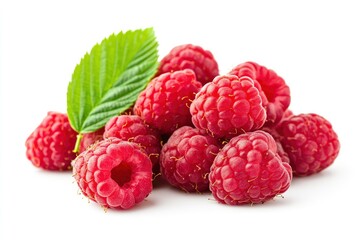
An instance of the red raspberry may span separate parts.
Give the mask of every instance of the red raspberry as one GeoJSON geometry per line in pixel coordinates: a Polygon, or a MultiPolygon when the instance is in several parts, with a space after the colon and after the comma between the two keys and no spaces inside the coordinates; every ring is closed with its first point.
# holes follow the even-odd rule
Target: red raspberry
{"type": "Polygon", "coordinates": [[[267,97],[267,102],[263,100],[263,105],[266,109],[267,117],[265,125],[268,126],[276,125],[281,119],[285,111],[288,107],[290,103],[290,90],[283,79],[279,76],[272,70],[258,64],[254,62],[246,62],[235,67],[230,73],[239,76],[237,77],[247,76],[251,78],[255,81],[255,86],[267,97]]]}
{"type": "MultiPolygon", "coordinates": [[[[97,141],[103,140],[104,139],[103,136],[105,129],[105,127],[103,127],[94,132],[88,133],[83,134],[80,145],[79,151],[80,153],[84,151],[88,147],[97,141]]],[[[133,111],[133,106],[131,106],[131,107],[120,114],[125,115],[131,115],[133,114],[132,109],[133,111]]]]}
{"type": "Polygon", "coordinates": [[[290,164],[290,160],[288,155],[287,153],[282,146],[281,141],[281,137],[277,131],[274,127],[264,127],[260,130],[262,130],[270,134],[274,139],[276,143],[277,147],[277,153],[280,157],[282,161],[290,164]]]}
{"type": "Polygon", "coordinates": [[[74,164],[74,176],[78,185],[85,196],[94,201],[107,208],[112,208],[127,209],[132,207],[146,198],[152,190],[152,166],[149,158],[137,144],[128,142],[117,138],[109,138],[104,140],[97,142],[77,157],[74,164]]]}
{"type": "Polygon", "coordinates": [[[54,112],[48,112],[47,116],[43,120],[39,126],[34,130],[27,139],[25,144],[26,146],[26,157],[37,167],[49,170],[71,170],[71,161],[77,156],[73,152],[76,140],[77,134],[71,127],[67,115],[65,114],[54,112]]]}
{"type": "Polygon", "coordinates": [[[248,203],[261,203],[271,199],[277,195],[285,192],[289,188],[292,177],[291,166],[287,163],[282,162],[277,153],[277,148],[274,140],[271,135],[263,131],[259,130],[258,131],[246,133],[238,136],[231,139],[229,143],[224,146],[215,159],[210,171],[209,179],[210,181],[210,188],[216,200],[222,203],[233,205],[238,205],[248,203]]]}
{"type": "Polygon", "coordinates": [[[340,149],[340,145],[337,134],[334,131],[331,124],[324,118],[316,114],[301,114],[299,115],[294,115],[281,122],[280,126],[277,129],[281,137],[281,142],[290,159],[290,163],[294,171],[294,175],[301,176],[310,175],[321,171],[331,165],[338,155],[340,149]]]}
{"type": "Polygon", "coordinates": [[[188,125],[188,126],[192,125],[189,107],[196,94],[200,89],[202,85],[196,79],[194,72],[191,70],[185,70],[169,73],[165,73],[152,80],[147,87],[139,96],[134,107],[134,113],[144,119],[146,123],[155,128],[159,129],[162,134],[170,134],[179,127],[188,125]]]}
{"type": "Polygon", "coordinates": [[[284,120],[294,115],[292,111],[288,109],[284,112],[282,119],[280,120],[284,120]]]}
{"type": "Polygon", "coordinates": [[[161,149],[161,140],[159,132],[145,124],[143,120],[139,116],[135,115],[120,115],[122,116],[117,116],[110,119],[105,126],[104,138],[115,137],[119,138],[126,141],[133,142],[137,144],[144,149],[150,158],[154,167],[158,164],[159,160],[159,156],[161,149]]]}
{"type": "Polygon", "coordinates": [[[172,134],[167,143],[163,146],[160,157],[160,167],[162,176],[172,185],[185,191],[190,192],[198,191],[199,192],[205,191],[209,189],[208,175],[210,170],[210,167],[216,155],[219,151],[220,144],[212,137],[202,131],[188,126],[185,126],[178,129],[172,134]]]}
{"type": "Polygon", "coordinates": [[[157,75],[160,75],[164,73],[169,72],[187,69],[191,69],[195,72],[197,80],[203,84],[204,84],[213,80],[213,78],[219,74],[218,65],[211,52],[203,49],[199,46],[189,44],[178,46],[172,49],[169,54],[164,57],[161,61],[157,75]]]}
{"type": "Polygon", "coordinates": [[[94,132],[88,133],[83,134],[82,138],[80,143],[79,152],[80,153],[86,150],[86,149],[97,141],[103,140],[103,135],[105,128],[103,127],[94,132]]]}
{"type": "Polygon", "coordinates": [[[204,129],[216,137],[222,137],[231,138],[247,131],[250,131],[258,129],[264,124],[266,117],[266,113],[261,100],[258,89],[254,85],[253,81],[247,77],[238,78],[237,76],[231,75],[217,76],[212,82],[205,85],[197,94],[189,109],[192,115],[192,120],[195,126],[200,129],[204,129]]]}

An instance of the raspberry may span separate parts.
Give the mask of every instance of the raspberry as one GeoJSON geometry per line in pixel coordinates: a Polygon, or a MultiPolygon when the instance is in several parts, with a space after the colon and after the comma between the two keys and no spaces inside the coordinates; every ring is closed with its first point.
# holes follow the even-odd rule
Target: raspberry
{"type": "Polygon", "coordinates": [[[264,124],[266,117],[266,113],[261,100],[258,89],[254,86],[254,82],[250,78],[246,77],[239,78],[233,75],[217,76],[211,83],[208,83],[197,93],[195,98],[191,105],[190,110],[192,117],[192,121],[197,128],[206,130],[216,137],[222,138],[220,137],[230,138],[245,132],[259,129],[264,124]]]}
{"type": "Polygon", "coordinates": [[[161,60],[157,75],[160,75],[164,73],[169,72],[187,69],[191,69],[195,72],[197,80],[203,84],[212,81],[214,77],[218,75],[219,73],[218,65],[211,52],[203,49],[199,46],[189,44],[178,46],[172,49],[168,55],[167,55],[161,60]]]}
{"type": "Polygon", "coordinates": [[[216,200],[222,203],[233,205],[238,205],[248,203],[262,203],[275,197],[276,195],[284,193],[289,187],[292,179],[292,174],[290,165],[281,161],[277,153],[276,143],[269,133],[259,130],[258,131],[246,133],[233,138],[225,145],[216,157],[211,168],[209,177],[210,183],[210,188],[216,200]]]}
{"type": "Polygon", "coordinates": [[[48,112],[47,116],[43,120],[39,126],[33,131],[27,139],[25,144],[26,146],[26,157],[32,162],[34,166],[49,170],[71,170],[71,161],[77,156],[72,151],[75,145],[77,133],[71,128],[67,115],[65,114],[54,112],[48,112]]]}
{"type": "Polygon", "coordinates": [[[190,126],[192,125],[190,112],[189,109],[190,104],[201,87],[201,83],[197,81],[194,72],[191,70],[183,70],[170,73],[165,73],[152,80],[143,92],[141,92],[134,106],[134,113],[144,119],[146,123],[155,128],[159,129],[162,134],[170,134],[178,128],[186,125],[190,126]]]}
{"type": "Polygon", "coordinates": [[[83,134],[82,138],[80,143],[79,152],[80,153],[84,151],[90,146],[97,141],[103,140],[103,134],[105,129],[104,127],[99,129],[94,132],[88,133],[83,134]]]}
{"type": "Polygon", "coordinates": [[[159,132],[145,124],[143,120],[139,116],[135,115],[120,115],[122,116],[117,116],[110,119],[105,126],[104,138],[115,137],[119,138],[126,141],[133,142],[137,144],[144,149],[144,150],[149,156],[154,167],[158,164],[159,160],[159,156],[161,149],[161,140],[159,132]]]}
{"type": "Polygon", "coordinates": [[[127,209],[144,200],[152,190],[152,166],[149,158],[137,144],[128,142],[117,138],[109,138],[104,140],[97,142],[77,157],[74,164],[74,176],[79,187],[83,194],[90,199],[107,208],[127,209]]]}
{"type": "MultiPolygon", "coordinates": [[[[84,151],[88,147],[97,141],[103,140],[103,136],[105,129],[105,127],[102,127],[94,132],[88,133],[83,134],[83,136],[81,140],[79,151],[80,153],[84,151]]],[[[132,106],[120,114],[125,115],[131,115],[134,113],[132,112],[133,106],[132,106]]]]}
{"type": "MultiPolygon", "coordinates": [[[[277,153],[280,157],[282,161],[290,164],[290,162],[289,157],[287,153],[282,146],[281,141],[281,137],[280,135],[274,127],[264,127],[260,130],[262,130],[270,134],[274,139],[276,143],[277,147],[277,153]]],[[[291,113],[290,110],[288,114],[291,113]]],[[[288,111],[284,112],[287,113],[288,111]]],[[[285,114],[284,115],[285,117],[285,114]]]]}
{"type": "Polygon", "coordinates": [[[276,125],[281,119],[285,111],[288,107],[290,103],[290,90],[283,79],[279,76],[272,70],[258,64],[254,62],[248,62],[241,64],[237,65],[230,73],[238,76],[238,77],[247,76],[251,78],[255,81],[255,85],[266,97],[268,101],[263,101],[263,105],[266,109],[267,117],[265,125],[269,126],[276,125]]]}
{"type": "Polygon", "coordinates": [[[284,112],[282,119],[280,120],[285,120],[285,119],[290,117],[294,115],[292,111],[288,109],[284,112]]]}
{"type": "Polygon", "coordinates": [[[203,131],[187,126],[185,126],[178,129],[172,134],[167,143],[163,146],[160,157],[160,167],[162,175],[170,184],[187,192],[195,192],[193,191],[201,192],[209,189],[208,175],[210,170],[210,167],[216,155],[219,151],[220,144],[212,137],[208,135],[203,131]]]}
{"type": "Polygon", "coordinates": [[[321,171],[331,165],[338,155],[340,149],[340,145],[337,134],[334,131],[331,124],[324,118],[316,114],[301,114],[299,115],[294,115],[281,122],[280,126],[277,129],[281,137],[281,142],[290,159],[290,163],[294,171],[294,175],[301,176],[310,175],[321,171]]]}

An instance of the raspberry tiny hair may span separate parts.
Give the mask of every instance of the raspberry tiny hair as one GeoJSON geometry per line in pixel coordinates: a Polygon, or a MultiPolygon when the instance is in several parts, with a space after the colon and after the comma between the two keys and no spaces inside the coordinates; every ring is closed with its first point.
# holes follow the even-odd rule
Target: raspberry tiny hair
{"type": "Polygon", "coordinates": [[[38,127],[30,134],[25,143],[26,147],[26,156],[31,161],[34,166],[48,170],[62,171],[65,170],[71,170],[71,162],[76,156],[72,150],[75,144],[77,134],[71,127],[67,115],[62,113],[54,112],[48,112],[46,117],[42,121],[38,127]]]}
{"type": "Polygon", "coordinates": [[[329,121],[323,117],[317,114],[312,113],[310,114],[306,114],[292,115],[281,122],[279,127],[277,127],[277,132],[279,133],[281,142],[284,149],[287,153],[289,157],[291,165],[296,176],[308,176],[319,172],[327,168],[333,164],[339,153],[340,149],[340,143],[337,135],[329,121]]]}
{"type": "Polygon", "coordinates": [[[161,137],[159,132],[155,129],[146,124],[139,116],[135,115],[119,115],[121,116],[116,116],[110,119],[105,125],[104,138],[115,137],[131,142],[138,144],[147,153],[151,160],[154,168],[158,168],[159,157],[161,149],[161,137]]]}
{"type": "Polygon", "coordinates": [[[210,51],[206,50],[199,46],[191,44],[185,44],[174,47],[160,62],[160,64],[157,75],[159,76],[164,73],[187,69],[194,70],[197,80],[203,84],[212,81],[214,77],[218,75],[219,73],[218,65],[213,55],[210,51]]]}
{"type": "Polygon", "coordinates": [[[274,71],[258,64],[254,62],[246,62],[238,65],[230,71],[230,73],[239,76],[237,77],[247,76],[253,79],[255,83],[255,85],[259,90],[261,94],[263,102],[263,105],[266,109],[267,117],[265,125],[268,126],[273,126],[277,124],[281,120],[283,115],[285,111],[289,106],[291,98],[290,95],[290,90],[288,86],[285,82],[283,78],[281,77],[274,71]]]}
{"type": "Polygon", "coordinates": [[[202,192],[209,189],[208,175],[210,171],[210,167],[220,148],[220,144],[218,140],[198,129],[187,126],[183,126],[175,131],[174,132],[162,149],[160,157],[160,166],[162,177],[172,185],[187,192],[202,192]]]}
{"type": "Polygon", "coordinates": [[[272,136],[264,131],[259,130],[242,134],[233,138],[222,148],[212,164],[209,177],[210,183],[210,189],[213,195],[218,202],[231,205],[251,204],[256,203],[262,203],[274,198],[277,195],[284,193],[290,186],[292,178],[292,172],[289,164],[282,161],[277,153],[277,146],[272,136]]]}
{"type": "Polygon", "coordinates": [[[149,158],[137,144],[126,141],[116,138],[109,138],[95,143],[92,146],[83,152],[75,159],[73,173],[76,181],[82,193],[91,200],[96,202],[105,208],[128,209],[133,207],[145,199],[149,195],[152,190],[152,165],[149,158]]]}
{"type": "Polygon", "coordinates": [[[202,86],[202,84],[196,80],[195,73],[190,69],[163,74],[153,79],[142,93],[141,92],[134,106],[133,112],[139,116],[150,126],[159,130],[161,134],[169,135],[178,128],[185,126],[190,126],[192,125],[189,107],[196,94],[202,86]]]}
{"type": "Polygon", "coordinates": [[[262,100],[258,89],[255,87],[252,79],[248,77],[242,77],[240,78],[234,75],[225,75],[221,76],[218,76],[211,82],[203,86],[197,94],[190,107],[190,111],[192,116],[192,122],[197,128],[205,130],[210,134],[219,138],[231,138],[245,132],[257,130],[262,127],[266,118],[266,111],[262,104],[262,100]]]}

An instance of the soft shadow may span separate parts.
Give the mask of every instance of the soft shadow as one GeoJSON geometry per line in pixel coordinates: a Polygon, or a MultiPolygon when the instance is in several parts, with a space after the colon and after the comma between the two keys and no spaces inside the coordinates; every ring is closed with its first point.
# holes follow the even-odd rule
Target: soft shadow
{"type": "Polygon", "coordinates": [[[160,175],[156,176],[153,180],[153,188],[156,189],[164,188],[169,186],[169,185],[164,178],[160,175]]]}
{"type": "Polygon", "coordinates": [[[331,171],[329,168],[328,170],[322,171],[318,173],[313,174],[309,176],[293,176],[292,183],[291,181],[291,186],[296,186],[305,183],[312,182],[314,183],[320,180],[323,181],[324,181],[324,179],[334,178],[337,174],[336,171],[331,171]]]}
{"type": "Polygon", "coordinates": [[[67,175],[72,176],[73,173],[72,170],[64,171],[53,171],[42,169],[38,169],[40,168],[36,169],[37,173],[37,174],[42,175],[40,174],[44,175],[49,176],[67,175]]]}
{"type": "Polygon", "coordinates": [[[133,214],[134,212],[143,211],[150,208],[153,208],[156,204],[153,200],[146,198],[141,202],[137,204],[133,207],[129,209],[109,209],[106,211],[110,211],[113,213],[118,213],[125,214],[130,213],[128,214],[133,214]]]}
{"type": "Polygon", "coordinates": [[[153,181],[153,188],[155,191],[161,189],[168,189],[169,191],[173,191],[173,192],[185,195],[192,195],[197,196],[195,195],[203,196],[201,195],[211,194],[210,190],[209,190],[202,192],[188,192],[186,191],[173,186],[170,184],[163,178],[161,176],[157,176],[153,181]]]}
{"type": "Polygon", "coordinates": [[[197,196],[201,197],[199,196],[209,195],[210,197],[211,193],[210,190],[202,191],[203,192],[195,191],[191,192],[181,189],[178,188],[171,185],[167,183],[167,187],[168,185],[169,191],[171,191],[181,195],[186,195],[197,196]]]}
{"type": "Polygon", "coordinates": [[[150,208],[154,207],[156,205],[154,201],[146,198],[141,202],[137,204],[133,207],[129,209],[121,209],[105,208],[99,204],[95,202],[88,199],[87,199],[89,207],[91,207],[93,210],[102,211],[107,214],[131,214],[138,211],[143,211],[150,208]]]}
{"type": "Polygon", "coordinates": [[[263,203],[258,203],[250,204],[252,203],[237,205],[230,205],[217,202],[217,201],[212,195],[207,199],[210,201],[214,204],[216,204],[220,206],[226,208],[232,208],[230,209],[238,208],[260,208],[262,209],[267,208],[271,208],[278,207],[278,208],[282,207],[286,207],[293,204],[294,203],[291,198],[287,198],[286,196],[278,195],[271,199],[263,203]]]}

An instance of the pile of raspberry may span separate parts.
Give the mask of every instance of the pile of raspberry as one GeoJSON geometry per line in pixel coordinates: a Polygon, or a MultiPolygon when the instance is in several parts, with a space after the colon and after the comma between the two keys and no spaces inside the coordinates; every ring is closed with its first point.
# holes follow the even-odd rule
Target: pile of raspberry
{"type": "Polygon", "coordinates": [[[226,74],[219,75],[218,65],[211,52],[199,46],[188,44],[175,47],[161,61],[157,74],[139,96],[132,109],[110,119],[104,127],[95,132],[82,135],[79,155],[72,152],[78,134],[71,128],[66,114],[50,112],[26,141],[27,157],[35,166],[50,170],[72,170],[78,186],[84,195],[106,208],[128,209],[144,200],[152,191],[154,178],[162,178],[172,186],[186,192],[200,193],[210,191],[219,203],[234,205],[263,203],[286,192],[290,186],[293,176],[307,176],[318,173],[331,165],[338,155],[340,147],[338,138],[329,121],[323,117],[313,113],[296,115],[289,110],[290,100],[290,90],[284,79],[273,70],[254,62],[246,62],[236,66],[226,74]]]}

